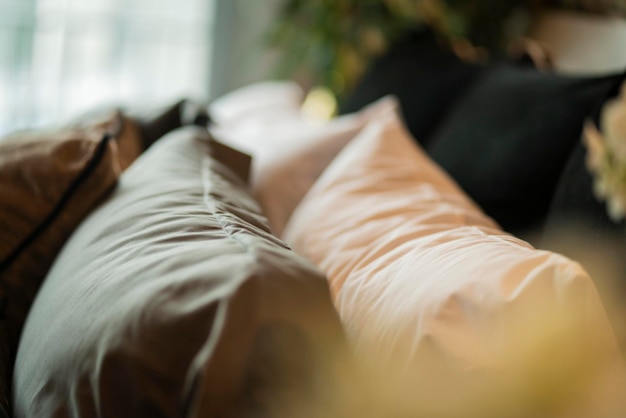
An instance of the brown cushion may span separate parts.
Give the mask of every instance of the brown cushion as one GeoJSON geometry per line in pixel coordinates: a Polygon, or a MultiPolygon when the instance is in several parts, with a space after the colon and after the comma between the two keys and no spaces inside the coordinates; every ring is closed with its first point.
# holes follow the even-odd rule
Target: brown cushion
{"type": "Polygon", "coordinates": [[[71,233],[93,207],[115,184],[121,170],[126,168],[142,151],[139,130],[134,122],[116,110],[88,120],[81,120],[57,130],[36,130],[16,133],[0,140],[0,228],[3,238],[0,242],[0,288],[3,304],[0,345],[0,406],[7,406],[8,379],[19,336],[25,317],[39,287],[54,259],[71,233]]]}
{"type": "Polygon", "coordinates": [[[121,169],[118,161],[117,142],[105,134],[112,122],[118,120],[120,116],[112,115],[107,125],[69,128],[56,131],[23,132],[0,140],[0,229],[2,237],[0,241],[0,295],[2,299],[2,325],[0,371],[0,407],[7,405],[8,382],[12,367],[11,360],[14,355],[23,323],[34,298],[50,266],[66,240],[78,224],[94,206],[115,185],[121,169]]]}
{"type": "Polygon", "coordinates": [[[139,125],[143,141],[144,149],[149,147],[159,139],[168,133],[183,126],[192,125],[206,127],[210,120],[206,105],[201,104],[188,99],[184,99],[168,106],[145,110],[138,112],[131,112],[133,119],[137,120],[139,125]]]}
{"type": "MultiPolygon", "coordinates": [[[[22,134],[0,142],[0,227],[4,236],[0,243],[0,277],[6,309],[4,313],[13,328],[21,323],[38,288],[53,260],[70,233],[95,204],[115,183],[120,171],[113,142],[99,130],[75,130],[52,133],[22,134]]],[[[12,329],[12,338],[17,336],[16,329],[12,329]]]]}
{"type": "Polygon", "coordinates": [[[106,132],[115,139],[115,144],[118,149],[117,153],[119,164],[123,171],[145,150],[145,140],[142,134],[141,123],[134,118],[130,117],[117,108],[109,111],[98,111],[78,119],[70,128],[102,130],[102,132],[106,132]]]}
{"type": "Polygon", "coordinates": [[[73,230],[95,205],[115,184],[119,175],[141,152],[139,129],[134,122],[116,111],[104,116],[53,131],[28,131],[15,134],[0,140],[0,229],[4,233],[0,246],[0,281],[5,308],[4,315],[7,319],[11,347],[15,348],[23,321],[40,284],[60,249],[73,230]]]}
{"type": "Polygon", "coordinates": [[[324,405],[325,392],[334,386],[325,377],[332,368],[327,352],[343,340],[342,330],[333,308],[324,276],[271,235],[257,204],[250,196],[244,181],[229,168],[227,158],[212,156],[214,148],[205,129],[184,127],[159,140],[124,173],[114,194],[82,223],[59,256],[33,306],[20,343],[14,375],[14,401],[17,417],[214,417],[243,416],[249,410],[270,415],[301,396],[311,403],[310,408],[324,405]]]}

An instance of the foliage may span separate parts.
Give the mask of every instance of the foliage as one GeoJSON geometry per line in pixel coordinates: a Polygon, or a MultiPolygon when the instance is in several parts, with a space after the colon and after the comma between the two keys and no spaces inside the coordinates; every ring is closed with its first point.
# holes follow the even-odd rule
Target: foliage
{"type": "Polygon", "coordinates": [[[286,0],[278,20],[270,34],[270,45],[282,49],[280,76],[292,76],[298,71],[314,84],[328,87],[339,96],[348,91],[371,60],[383,52],[396,40],[409,30],[425,25],[433,27],[443,36],[453,39],[465,38],[492,51],[503,49],[508,39],[522,28],[526,17],[533,11],[543,6],[555,6],[595,12],[610,13],[626,11],[626,0],[286,0]]]}
{"type": "Polygon", "coordinates": [[[290,75],[305,66],[317,83],[328,87],[339,93],[360,74],[368,61],[385,50],[391,42],[408,29],[422,23],[422,19],[414,8],[414,1],[344,0],[287,0],[279,20],[271,35],[271,44],[287,49],[282,64],[282,75],[290,75]]]}

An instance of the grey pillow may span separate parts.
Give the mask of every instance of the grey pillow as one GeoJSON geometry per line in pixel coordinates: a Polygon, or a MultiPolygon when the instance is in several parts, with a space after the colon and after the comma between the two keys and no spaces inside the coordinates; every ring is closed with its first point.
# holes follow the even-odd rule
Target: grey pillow
{"type": "Polygon", "coordinates": [[[267,223],[241,177],[229,165],[229,161],[242,161],[241,154],[212,142],[205,129],[184,127],[159,140],[124,173],[113,196],[84,222],[70,239],[53,267],[32,308],[20,344],[14,374],[14,404],[16,417],[216,417],[241,416],[250,409],[261,415],[304,402],[311,407],[324,404],[332,394],[330,377],[344,346],[343,331],[331,303],[325,277],[269,233],[267,223]]]}

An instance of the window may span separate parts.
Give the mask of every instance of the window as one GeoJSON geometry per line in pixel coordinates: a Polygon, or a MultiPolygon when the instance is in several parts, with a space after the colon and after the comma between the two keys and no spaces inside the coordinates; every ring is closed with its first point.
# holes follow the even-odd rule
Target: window
{"type": "Polygon", "coordinates": [[[138,106],[166,103],[182,96],[206,97],[209,88],[213,23],[215,0],[0,0],[0,133],[23,127],[29,127],[61,121],[107,103],[138,106]]]}

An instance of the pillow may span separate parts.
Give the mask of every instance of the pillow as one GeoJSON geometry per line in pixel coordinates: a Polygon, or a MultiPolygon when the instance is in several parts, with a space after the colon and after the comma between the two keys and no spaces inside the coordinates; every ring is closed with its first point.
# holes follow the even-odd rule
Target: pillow
{"type": "Polygon", "coordinates": [[[598,77],[568,76],[538,71],[532,68],[499,64],[493,66],[460,98],[434,133],[427,149],[432,158],[455,179],[474,200],[507,231],[526,237],[542,228],[559,176],[579,138],[585,118],[593,112],[623,75],[611,75],[598,77]]]}
{"type": "Polygon", "coordinates": [[[211,110],[215,124],[210,131],[220,140],[254,155],[251,179],[251,187],[269,221],[274,234],[281,236],[283,229],[293,210],[332,159],[360,130],[367,122],[388,109],[397,107],[396,100],[384,98],[355,114],[347,115],[325,122],[313,121],[301,115],[299,106],[293,98],[298,87],[291,83],[262,83],[238,90],[216,101],[211,110]],[[258,107],[253,104],[259,102],[258,107]]]}
{"type": "MultiPolygon", "coordinates": [[[[0,408],[7,407],[8,385],[12,368],[12,363],[23,324],[32,302],[50,266],[67,238],[86,215],[114,185],[121,170],[118,159],[118,149],[113,139],[106,131],[112,126],[98,126],[69,128],[56,131],[37,131],[15,134],[0,140],[0,228],[2,235],[0,242],[0,281],[2,301],[2,321],[0,379],[0,408]]],[[[119,125],[118,115],[112,115],[108,123],[119,125]]],[[[120,137],[125,144],[127,138],[120,137]]]]}
{"type": "Polygon", "coordinates": [[[4,316],[8,318],[12,344],[15,348],[21,325],[38,287],[61,247],[73,230],[102,197],[112,189],[121,171],[130,165],[141,151],[138,129],[134,122],[116,111],[94,119],[81,121],[67,127],[56,130],[27,131],[14,134],[0,140],[0,222],[4,237],[0,245],[0,279],[3,289],[6,306],[4,316]]]}
{"type": "Polygon", "coordinates": [[[536,250],[528,244],[500,230],[412,140],[394,113],[373,122],[338,155],[296,209],[285,230],[285,238],[295,250],[315,263],[327,274],[335,304],[349,337],[366,363],[405,367],[422,362],[427,353],[433,353],[450,365],[462,370],[498,370],[505,356],[498,350],[517,338],[523,329],[541,328],[542,317],[538,319],[531,314],[564,310],[575,323],[578,338],[567,340],[567,344],[582,344],[589,338],[607,348],[613,362],[617,355],[613,335],[591,279],[578,264],[554,253],[536,250]]]}
{"type": "MultiPolygon", "coordinates": [[[[21,324],[38,287],[64,241],[84,216],[114,185],[120,172],[115,144],[104,128],[94,127],[61,130],[57,132],[27,132],[13,135],[0,141],[0,204],[3,239],[0,245],[0,275],[6,304],[4,315],[14,322],[10,326],[21,324]]],[[[13,343],[19,334],[18,329],[13,329],[13,343]]]]}
{"type": "Polygon", "coordinates": [[[129,167],[143,151],[145,147],[140,125],[135,119],[130,117],[119,109],[98,111],[82,116],[66,127],[65,130],[94,130],[109,134],[115,141],[115,145],[117,148],[117,159],[122,171],[129,167]]]}
{"type": "Polygon", "coordinates": [[[170,132],[183,126],[191,125],[202,126],[206,127],[210,120],[205,106],[188,99],[184,99],[177,102],[172,105],[154,110],[134,113],[132,115],[139,125],[143,142],[143,149],[148,148],[160,138],[170,132]]]}
{"type": "MultiPolygon", "coordinates": [[[[608,215],[606,204],[598,200],[594,193],[594,181],[586,166],[587,151],[581,139],[579,140],[562,172],[553,197],[542,237],[542,246],[565,254],[578,260],[591,272],[593,277],[602,277],[612,281],[614,286],[606,297],[615,298],[615,291],[619,289],[619,297],[622,301],[626,294],[626,283],[623,279],[626,273],[626,263],[623,256],[626,245],[626,221],[612,221],[608,215]]],[[[601,126],[601,112],[604,106],[598,106],[590,119],[596,126],[601,126]]],[[[621,87],[619,83],[607,94],[607,100],[618,96],[621,87]]]]}
{"type": "Polygon", "coordinates": [[[343,332],[332,305],[324,276],[311,264],[300,258],[269,233],[266,221],[238,172],[231,170],[231,161],[241,162],[241,154],[211,141],[205,129],[189,127],[177,130],[160,139],[124,173],[114,194],[81,224],[58,257],[33,306],[21,339],[14,374],[14,404],[17,417],[165,417],[246,416],[251,412],[274,417],[275,408],[288,407],[301,395],[311,408],[322,405],[332,389],[334,346],[341,346],[343,332]]]}
{"type": "Polygon", "coordinates": [[[480,77],[486,65],[462,61],[429,29],[415,31],[394,44],[387,53],[375,60],[355,88],[341,104],[340,114],[355,112],[374,101],[388,95],[394,95],[398,97],[407,126],[412,135],[425,147],[430,143],[430,135],[457,99],[480,77]]]}
{"type": "Polygon", "coordinates": [[[287,114],[297,114],[304,99],[304,92],[295,82],[271,81],[255,83],[235,90],[223,96],[212,102],[209,108],[212,119],[220,124],[231,125],[239,121],[254,118],[261,118],[265,119],[275,117],[280,118],[287,114]]]}
{"type": "MultiPolygon", "coordinates": [[[[73,126],[92,126],[99,123],[107,124],[112,113],[118,113],[123,124],[119,128],[131,130],[136,139],[135,141],[126,141],[119,146],[125,146],[126,150],[120,151],[120,156],[134,156],[130,162],[160,138],[175,129],[188,125],[207,126],[210,119],[207,112],[206,106],[188,99],[183,99],[167,106],[158,106],[151,108],[115,110],[111,110],[107,107],[93,109],[82,115],[74,121],[73,126]]],[[[122,161],[122,166],[126,165],[122,161]]]]}

